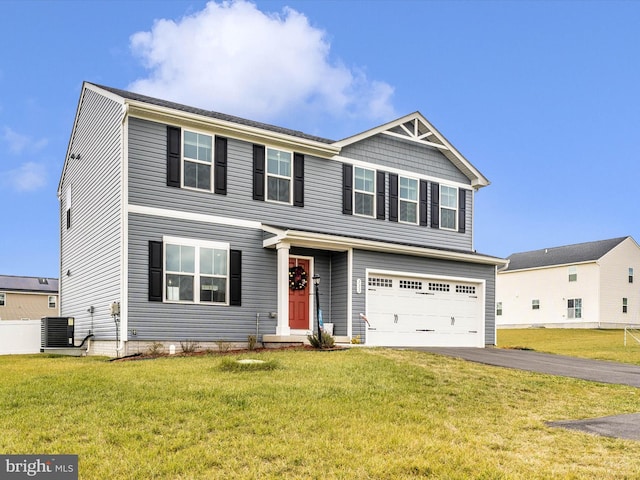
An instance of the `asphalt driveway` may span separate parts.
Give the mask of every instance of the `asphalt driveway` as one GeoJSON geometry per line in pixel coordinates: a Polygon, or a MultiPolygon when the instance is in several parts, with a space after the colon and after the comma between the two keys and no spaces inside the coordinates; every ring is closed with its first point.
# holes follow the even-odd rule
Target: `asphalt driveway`
{"type": "MultiPolygon", "coordinates": [[[[591,381],[625,385],[640,388],[640,366],[606,361],[584,359],[524,350],[492,348],[469,348],[425,347],[417,350],[453,357],[482,364],[581,379],[591,381]]],[[[635,440],[640,440],[640,413],[588,419],[547,422],[549,426],[566,428],[603,436],[635,440]]]]}

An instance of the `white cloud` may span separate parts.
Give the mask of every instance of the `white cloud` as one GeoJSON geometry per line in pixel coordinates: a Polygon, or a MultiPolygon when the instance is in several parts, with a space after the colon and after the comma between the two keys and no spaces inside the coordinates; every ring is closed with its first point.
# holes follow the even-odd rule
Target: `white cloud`
{"type": "Polygon", "coordinates": [[[44,165],[34,162],[27,162],[15,169],[5,173],[5,178],[4,182],[13,189],[20,192],[28,192],[37,190],[46,185],[46,170],[44,165]]]}
{"type": "Polygon", "coordinates": [[[394,88],[383,82],[369,80],[364,74],[329,59],[330,47],[324,31],[311,27],[305,15],[286,7],[281,14],[263,13],[254,4],[243,0],[221,3],[209,2],[203,10],[176,21],[163,19],[156,21],[151,31],[134,33],[131,38],[131,50],[140,57],[149,71],[149,76],[135,81],[128,87],[133,91],[213,110],[270,121],[305,111],[321,115],[358,117],[377,120],[390,120],[396,114],[391,102],[394,88]]]}
{"type": "Polygon", "coordinates": [[[5,126],[3,129],[3,139],[8,145],[9,151],[15,154],[20,154],[26,151],[31,152],[35,152],[40,150],[46,146],[48,142],[46,139],[35,140],[28,136],[19,133],[10,128],[5,126]]]}

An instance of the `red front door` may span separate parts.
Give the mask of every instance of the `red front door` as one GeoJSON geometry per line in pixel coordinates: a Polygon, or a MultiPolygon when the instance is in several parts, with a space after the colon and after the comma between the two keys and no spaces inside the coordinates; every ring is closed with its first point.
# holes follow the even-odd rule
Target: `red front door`
{"type": "Polygon", "coordinates": [[[292,329],[309,330],[309,297],[311,278],[309,270],[310,266],[310,261],[306,259],[290,258],[289,263],[289,327],[292,329]]]}

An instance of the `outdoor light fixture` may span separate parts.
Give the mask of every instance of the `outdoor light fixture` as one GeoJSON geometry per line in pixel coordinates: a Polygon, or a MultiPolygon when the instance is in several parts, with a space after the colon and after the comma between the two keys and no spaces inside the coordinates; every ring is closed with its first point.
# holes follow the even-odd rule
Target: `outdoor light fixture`
{"type": "Polygon", "coordinates": [[[318,286],[320,282],[320,276],[318,274],[314,274],[312,277],[313,283],[316,286],[318,286]]]}

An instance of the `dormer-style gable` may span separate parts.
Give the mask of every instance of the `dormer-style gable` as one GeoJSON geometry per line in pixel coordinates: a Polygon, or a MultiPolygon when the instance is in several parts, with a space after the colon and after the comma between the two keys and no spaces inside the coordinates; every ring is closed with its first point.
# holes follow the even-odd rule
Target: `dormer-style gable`
{"type": "Polygon", "coordinates": [[[472,187],[479,188],[489,185],[489,180],[462,155],[420,112],[414,112],[398,119],[336,142],[334,144],[342,149],[377,135],[384,135],[436,149],[440,152],[468,179],[472,187]]]}

